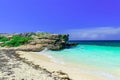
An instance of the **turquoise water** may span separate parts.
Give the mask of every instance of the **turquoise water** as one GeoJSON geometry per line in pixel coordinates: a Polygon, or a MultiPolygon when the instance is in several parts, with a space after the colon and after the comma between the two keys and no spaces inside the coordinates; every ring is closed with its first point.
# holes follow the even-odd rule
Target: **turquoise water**
{"type": "Polygon", "coordinates": [[[77,68],[82,68],[82,67],[86,68],[85,67],[91,70],[95,70],[106,71],[113,74],[120,76],[120,47],[108,46],[91,45],[81,45],[81,44],[77,46],[72,48],[66,49],[59,51],[49,51],[50,55],[54,57],[57,60],[62,62],[67,63],[74,65],[76,65],[77,68]]]}
{"type": "Polygon", "coordinates": [[[79,70],[77,71],[81,71],[85,72],[102,77],[106,78],[104,79],[107,80],[120,80],[120,41],[86,41],[88,42],[84,41],[83,42],[79,42],[79,45],[75,47],[63,49],[64,50],[56,51],[44,50],[51,59],[53,61],[57,63],[64,64],[68,64],[73,66],[79,70]]]}

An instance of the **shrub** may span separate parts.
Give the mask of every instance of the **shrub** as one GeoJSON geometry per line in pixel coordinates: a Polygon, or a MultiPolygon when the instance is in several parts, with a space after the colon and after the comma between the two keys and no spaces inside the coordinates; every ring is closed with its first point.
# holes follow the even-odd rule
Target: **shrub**
{"type": "Polygon", "coordinates": [[[60,34],[60,39],[67,41],[68,41],[68,35],[62,34],[61,36],[60,34]]]}
{"type": "Polygon", "coordinates": [[[8,38],[4,36],[0,36],[0,42],[4,42],[10,40],[8,38]]]}
{"type": "Polygon", "coordinates": [[[28,41],[32,39],[31,37],[27,37],[18,35],[16,35],[12,36],[12,38],[8,41],[7,41],[2,45],[5,46],[16,47],[27,43],[28,41]]]}

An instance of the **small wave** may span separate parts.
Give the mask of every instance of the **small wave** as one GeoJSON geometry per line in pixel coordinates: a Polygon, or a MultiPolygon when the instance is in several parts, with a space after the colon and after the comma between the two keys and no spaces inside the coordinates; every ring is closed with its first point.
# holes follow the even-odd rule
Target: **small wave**
{"type": "Polygon", "coordinates": [[[48,48],[45,48],[45,49],[40,52],[40,53],[49,51],[48,48]]]}
{"type": "Polygon", "coordinates": [[[56,59],[56,58],[50,55],[46,55],[51,59],[52,62],[61,64],[65,64],[64,61],[56,59]]]}
{"type": "Polygon", "coordinates": [[[42,54],[46,56],[51,59],[52,62],[61,64],[65,64],[65,62],[61,60],[56,59],[54,56],[51,55],[55,53],[52,53],[52,51],[47,49],[46,47],[45,49],[38,53],[41,54],[42,54]]]}

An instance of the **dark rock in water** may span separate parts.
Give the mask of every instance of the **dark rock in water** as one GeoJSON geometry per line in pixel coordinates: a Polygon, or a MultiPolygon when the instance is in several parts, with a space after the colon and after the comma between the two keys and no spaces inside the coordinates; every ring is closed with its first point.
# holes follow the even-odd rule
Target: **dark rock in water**
{"type": "Polygon", "coordinates": [[[79,43],[74,42],[68,42],[67,44],[66,42],[66,47],[69,47],[67,48],[72,47],[79,45],[77,44],[79,43]]]}

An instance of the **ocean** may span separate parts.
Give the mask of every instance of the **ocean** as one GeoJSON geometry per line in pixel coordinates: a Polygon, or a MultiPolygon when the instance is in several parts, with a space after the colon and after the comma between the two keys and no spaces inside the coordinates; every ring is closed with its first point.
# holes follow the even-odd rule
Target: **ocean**
{"type": "Polygon", "coordinates": [[[59,51],[51,51],[47,50],[47,52],[49,56],[50,57],[51,57],[53,61],[58,63],[65,64],[69,64],[73,65],[77,68],[79,69],[77,70],[83,71],[90,72],[94,74],[98,74],[102,76],[102,77],[106,77],[107,79],[105,80],[117,80],[117,78],[119,78],[118,80],[120,79],[120,41],[110,40],[112,41],[102,41],[98,40],[100,41],[69,41],[72,42],[77,42],[80,44],[76,46],[71,48],[67,48],[59,51]]]}

